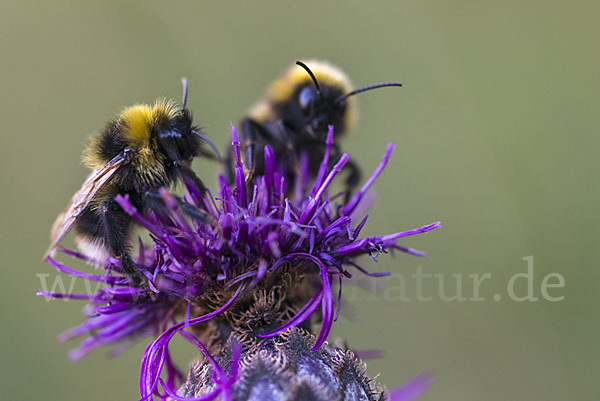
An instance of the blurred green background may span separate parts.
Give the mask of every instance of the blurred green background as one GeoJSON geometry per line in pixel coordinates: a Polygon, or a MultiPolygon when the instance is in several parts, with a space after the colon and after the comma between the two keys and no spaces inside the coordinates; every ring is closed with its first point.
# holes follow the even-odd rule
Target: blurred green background
{"type": "MultiPolygon", "coordinates": [[[[67,351],[77,343],[57,344],[56,334],[82,321],[81,302],[46,301],[33,295],[41,284],[36,274],[57,274],[41,261],[51,224],[88,172],[78,162],[88,134],[101,127],[123,107],[163,96],[180,99],[180,77],[187,76],[190,86],[189,104],[197,120],[220,146],[227,142],[230,123],[236,123],[261,94],[267,84],[297,59],[322,58],[342,66],[356,86],[397,79],[406,86],[360,95],[360,123],[342,144],[368,173],[376,166],[389,140],[399,145],[381,180],[375,186],[378,198],[366,230],[371,234],[407,229],[442,219],[444,228],[402,243],[427,251],[427,258],[381,256],[377,265],[367,264],[372,270],[402,272],[410,301],[375,296],[361,290],[348,291],[349,303],[344,309],[355,321],[344,318],[334,326],[332,337],[345,337],[354,348],[385,348],[386,358],[369,361],[369,372],[391,388],[426,370],[435,374],[435,384],[422,400],[598,400],[600,365],[600,325],[596,295],[600,284],[598,212],[599,93],[598,2],[589,1],[406,1],[368,2],[358,1],[246,2],[156,1],[50,2],[5,0],[0,4],[1,176],[3,281],[0,294],[2,361],[0,376],[3,398],[19,400],[134,400],[138,396],[137,379],[144,341],[114,360],[107,360],[102,349],[75,364],[67,359],[67,351]],[[482,302],[416,301],[412,276],[420,265],[425,273],[444,273],[448,287],[453,274],[462,274],[465,295],[472,296],[469,274],[492,274],[481,286],[482,302]],[[539,302],[513,302],[506,297],[506,285],[512,275],[527,271],[526,256],[534,256],[534,286],[539,302]],[[566,287],[549,290],[552,296],[565,296],[562,302],[548,302],[540,298],[540,283],[545,275],[555,272],[564,276],[566,287]],[[498,303],[492,297],[496,292],[504,296],[498,303]]],[[[216,166],[197,160],[195,168],[213,188],[216,166]]],[[[429,280],[422,291],[426,295],[437,294],[437,281],[429,280]]],[[[189,347],[177,351],[184,364],[189,347]]],[[[522,281],[517,293],[526,291],[522,281]]]]}

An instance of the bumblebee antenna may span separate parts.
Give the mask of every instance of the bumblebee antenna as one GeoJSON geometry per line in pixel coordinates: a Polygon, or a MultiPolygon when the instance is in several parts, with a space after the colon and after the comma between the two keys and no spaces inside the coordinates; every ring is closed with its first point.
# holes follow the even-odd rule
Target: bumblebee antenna
{"type": "Polygon", "coordinates": [[[182,109],[186,109],[188,90],[188,83],[186,78],[182,76],[181,81],[183,87],[183,91],[182,104],[181,103],[182,109]]]}
{"type": "Polygon", "coordinates": [[[342,101],[351,96],[367,91],[379,88],[386,87],[400,87],[403,85],[400,83],[392,82],[390,83],[383,83],[366,86],[352,91],[346,94],[339,96],[334,102],[334,103],[338,103],[342,101]]]}
{"type": "Polygon", "coordinates": [[[313,81],[315,85],[317,92],[317,93],[321,98],[321,93],[320,86],[315,76],[312,71],[311,71],[307,65],[300,61],[296,61],[296,64],[306,70],[309,75],[313,81]]]}
{"type": "Polygon", "coordinates": [[[207,137],[203,134],[195,130],[191,132],[204,140],[204,141],[208,143],[208,144],[214,152],[218,159],[220,160],[221,158],[221,156],[217,148],[213,142],[207,137]]]}

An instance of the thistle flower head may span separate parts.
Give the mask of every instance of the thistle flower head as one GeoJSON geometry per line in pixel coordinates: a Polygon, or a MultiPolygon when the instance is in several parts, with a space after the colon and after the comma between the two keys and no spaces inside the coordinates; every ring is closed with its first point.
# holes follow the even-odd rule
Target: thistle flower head
{"type": "MultiPolygon", "coordinates": [[[[311,349],[315,351],[321,348],[339,314],[343,282],[355,272],[378,276],[390,273],[370,273],[356,262],[358,257],[365,254],[375,259],[379,253],[397,250],[415,255],[423,253],[396,244],[400,238],[430,231],[440,226],[438,222],[420,228],[383,235],[366,237],[360,235],[368,216],[358,219],[366,192],[381,173],[390,158],[394,145],[388,144],[382,161],[364,185],[346,203],[340,195],[331,196],[328,190],[350,157],[345,153],[334,164],[329,161],[334,127],[329,128],[326,151],[316,178],[310,181],[307,157],[300,157],[300,165],[294,181],[293,199],[289,199],[285,174],[278,165],[273,150],[268,146],[264,149],[265,175],[255,179],[250,194],[246,183],[235,126],[231,128],[235,158],[235,186],[231,187],[220,176],[218,195],[201,194],[193,182],[185,182],[185,203],[180,203],[165,189],[159,191],[168,208],[167,212],[137,211],[126,194],[115,199],[150,235],[151,243],[141,242],[134,258],[138,267],[148,279],[149,288],[134,288],[120,270],[118,260],[92,261],[87,256],[68,250],[62,250],[72,256],[101,265],[106,269],[106,274],[92,275],[78,272],[51,258],[47,261],[60,270],[82,278],[107,284],[93,295],[39,293],[48,296],[88,299],[88,320],[81,325],[64,333],[60,339],[89,335],[70,356],[77,359],[101,345],[116,345],[119,352],[122,341],[149,335],[155,336],[143,355],[140,378],[141,399],[170,396],[179,401],[174,388],[181,375],[172,362],[168,348],[171,339],[179,334],[203,351],[211,364],[214,382],[213,391],[205,397],[228,399],[237,373],[233,367],[226,374],[210,356],[209,346],[218,343],[212,350],[221,350],[233,330],[242,338],[248,337],[256,340],[273,338],[295,326],[310,330],[315,323],[322,322],[311,349]],[[202,222],[186,218],[186,207],[208,212],[208,222],[202,222]],[[166,382],[160,377],[166,368],[166,382]],[[338,284],[336,294],[332,289],[334,283],[338,284]],[[158,390],[160,382],[166,393],[158,390]]],[[[231,360],[233,366],[241,351],[237,350],[231,360]]]]}

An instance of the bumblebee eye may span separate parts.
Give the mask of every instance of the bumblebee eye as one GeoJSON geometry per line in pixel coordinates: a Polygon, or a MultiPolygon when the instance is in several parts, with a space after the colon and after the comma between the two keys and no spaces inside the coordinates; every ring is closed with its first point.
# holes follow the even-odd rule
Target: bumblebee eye
{"type": "Polygon", "coordinates": [[[305,111],[309,110],[316,100],[318,96],[313,87],[307,87],[302,89],[299,95],[298,101],[301,109],[305,111]]]}

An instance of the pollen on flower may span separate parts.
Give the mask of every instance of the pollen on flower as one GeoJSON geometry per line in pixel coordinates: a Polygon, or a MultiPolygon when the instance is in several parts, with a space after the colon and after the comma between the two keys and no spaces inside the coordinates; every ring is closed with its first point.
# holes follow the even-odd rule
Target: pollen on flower
{"type": "MultiPolygon", "coordinates": [[[[346,153],[333,163],[329,160],[333,139],[333,127],[329,127],[326,152],[317,175],[313,182],[301,171],[308,171],[307,165],[298,169],[294,199],[287,197],[286,173],[278,170],[273,150],[268,145],[264,150],[265,175],[256,178],[248,191],[236,131],[232,126],[232,140],[235,156],[235,186],[228,186],[224,177],[219,177],[219,195],[213,196],[209,190],[204,197],[191,181],[185,183],[185,202],[183,206],[165,189],[160,192],[169,213],[138,212],[125,194],[115,199],[149,234],[152,242],[140,243],[135,259],[139,269],[149,278],[149,288],[134,288],[121,272],[118,260],[111,260],[104,274],[90,275],[72,269],[50,257],[47,261],[59,270],[75,276],[106,284],[93,295],[48,293],[40,291],[40,295],[88,299],[87,321],[61,335],[60,340],[89,335],[70,356],[78,359],[98,346],[113,345],[118,353],[125,342],[144,336],[153,336],[142,357],[140,383],[141,399],[159,398],[188,399],[174,391],[183,377],[172,360],[168,347],[172,337],[181,336],[204,352],[212,376],[210,389],[202,397],[229,399],[237,376],[241,349],[231,342],[233,337],[247,349],[275,343],[293,329],[315,334],[310,343],[310,350],[316,352],[320,350],[340,312],[343,282],[356,272],[380,277],[387,273],[369,273],[357,260],[362,254],[376,258],[378,254],[395,251],[421,256],[421,252],[397,244],[401,238],[427,232],[441,226],[437,222],[418,228],[365,238],[360,234],[369,216],[360,216],[369,189],[389,161],[394,145],[388,144],[381,162],[367,181],[346,203],[340,195],[331,195],[328,190],[350,157],[346,153]],[[188,219],[182,207],[201,209],[210,216],[205,223],[188,219]],[[229,350],[231,354],[224,371],[211,356],[229,350]]],[[[63,249],[67,255],[93,262],[87,255],[63,249]]],[[[185,390],[186,396],[197,397],[200,392],[185,390]]],[[[307,163],[308,157],[301,158],[301,163],[307,163]]]]}

